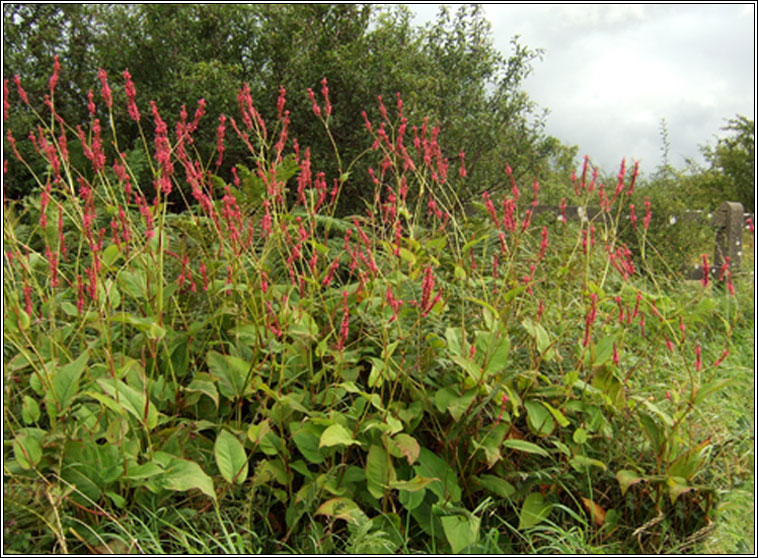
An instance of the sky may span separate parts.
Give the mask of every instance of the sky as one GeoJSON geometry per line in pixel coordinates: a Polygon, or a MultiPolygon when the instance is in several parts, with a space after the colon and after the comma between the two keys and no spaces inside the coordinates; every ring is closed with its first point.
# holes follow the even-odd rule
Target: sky
{"type": "MultiPolygon", "coordinates": [[[[540,107],[548,109],[545,131],[565,144],[579,146],[579,159],[588,154],[592,162],[608,173],[617,169],[622,159],[640,161],[640,172],[651,173],[663,162],[663,119],[669,144],[668,163],[677,168],[684,168],[688,158],[704,165],[700,145],[715,145],[717,137],[729,134],[721,129],[738,114],[755,119],[755,3],[727,4],[498,4],[486,3],[482,8],[492,27],[493,44],[506,56],[511,52],[510,38],[519,34],[519,43],[531,49],[544,49],[543,59],[534,61],[532,74],[524,81],[523,88],[540,107]]],[[[408,4],[418,26],[434,19],[439,7],[433,4],[408,4]]]]}

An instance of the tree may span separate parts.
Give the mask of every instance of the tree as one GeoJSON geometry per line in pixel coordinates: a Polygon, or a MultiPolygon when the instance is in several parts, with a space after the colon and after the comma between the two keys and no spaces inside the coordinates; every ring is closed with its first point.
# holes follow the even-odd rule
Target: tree
{"type": "MultiPolygon", "coordinates": [[[[287,93],[287,109],[291,111],[290,140],[296,138],[302,149],[310,147],[314,171],[324,171],[328,182],[347,175],[339,213],[363,212],[369,162],[362,154],[371,144],[361,113],[365,110],[375,122],[379,119],[376,96],[381,95],[391,114],[398,92],[402,97],[409,127],[428,117],[430,129],[439,123],[444,155],[454,163],[464,150],[469,176],[458,193],[461,198],[477,198],[483,190],[506,186],[506,163],[530,182],[532,177],[544,180],[567,154],[560,142],[544,135],[544,115],[520,88],[541,51],[528,49],[514,38],[508,56],[494,49],[490,26],[479,7],[460,6],[454,14],[442,6],[436,20],[422,29],[412,25],[408,7],[341,4],[275,5],[34,5],[16,4],[4,6],[5,77],[18,73],[32,95],[41,102],[46,90],[54,53],[60,57],[64,85],[56,95],[56,110],[70,123],[88,122],[86,91],[93,89],[100,122],[109,122],[99,94],[98,67],[107,71],[114,96],[114,122],[119,134],[118,150],[135,157],[142,140],[136,124],[126,116],[122,72],[128,67],[135,85],[146,134],[152,132],[149,102],[154,101],[171,129],[184,103],[191,116],[195,103],[204,98],[207,107],[206,124],[198,130],[194,145],[204,161],[211,161],[215,145],[215,124],[220,114],[238,118],[237,91],[248,82],[255,106],[269,124],[277,119],[276,101],[283,87],[287,93]],[[337,156],[321,122],[313,116],[307,89],[320,93],[322,79],[327,78],[333,111],[328,130],[340,150],[337,156]],[[358,160],[346,174],[349,161],[358,160]]],[[[224,166],[216,171],[228,181],[231,163],[251,164],[244,146],[228,132],[224,166]]],[[[14,110],[6,124],[18,134],[29,133],[23,110],[14,110]]],[[[15,196],[31,191],[21,166],[12,169],[15,196]]],[[[150,192],[151,177],[144,161],[144,187],[150,192]]]]}
{"type": "Polygon", "coordinates": [[[703,174],[703,181],[701,185],[702,195],[706,197],[708,202],[718,205],[721,201],[739,201],[747,211],[753,210],[755,206],[755,123],[743,115],[736,115],[722,130],[730,132],[729,136],[718,139],[714,147],[707,146],[702,147],[702,152],[710,166],[703,174]]]}

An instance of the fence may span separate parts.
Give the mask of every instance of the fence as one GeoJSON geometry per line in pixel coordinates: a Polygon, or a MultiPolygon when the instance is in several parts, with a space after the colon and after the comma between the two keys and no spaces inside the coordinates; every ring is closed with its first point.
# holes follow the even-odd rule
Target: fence
{"type": "MultiPolygon", "coordinates": [[[[718,272],[725,260],[729,256],[731,269],[739,268],[742,257],[743,242],[742,241],[743,229],[748,216],[754,223],[754,216],[745,213],[742,204],[735,202],[723,202],[714,214],[706,214],[701,211],[688,211],[682,216],[686,220],[710,221],[711,226],[715,227],[715,244],[710,271],[714,275],[718,272]]],[[[603,211],[598,208],[585,208],[578,206],[566,206],[563,211],[558,207],[554,206],[538,205],[533,210],[534,215],[550,212],[558,216],[562,215],[571,220],[593,219],[603,211]]],[[[701,266],[697,266],[686,275],[688,279],[702,279],[703,270],[701,266]]]]}

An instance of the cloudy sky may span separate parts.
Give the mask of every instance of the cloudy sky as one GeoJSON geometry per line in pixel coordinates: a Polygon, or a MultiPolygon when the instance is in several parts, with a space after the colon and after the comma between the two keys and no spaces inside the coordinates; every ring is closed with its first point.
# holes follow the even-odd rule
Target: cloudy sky
{"type": "MultiPolygon", "coordinates": [[[[652,172],[662,161],[661,121],[665,118],[670,149],[668,162],[679,169],[685,167],[685,157],[702,162],[698,146],[706,143],[713,144],[727,120],[739,114],[755,119],[755,4],[615,4],[611,5],[537,4],[524,5],[484,4],[484,11],[491,24],[494,45],[506,55],[510,52],[510,38],[519,34],[522,45],[544,49],[543,59],[534,63],[534,71],[524,84],[529,96],[542,107],[548,109],[547,132],[567,144],[578,145],[580,158],[586,154],[605,171],[616,170],[622,158],[640,160],[641,172],[652,172]]],[[[421,25],[435,17],[437,5],[410,4],[415,23],[421,25]]]]}

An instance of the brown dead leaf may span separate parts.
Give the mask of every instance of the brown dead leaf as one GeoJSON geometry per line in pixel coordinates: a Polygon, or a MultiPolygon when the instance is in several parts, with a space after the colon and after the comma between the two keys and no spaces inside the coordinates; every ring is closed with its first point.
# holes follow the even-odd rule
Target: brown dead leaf
{"type": "Polygon", "coordinates": [[[606,512],[601,506],[588,498],[582,497],[582,501],[585,507],[592,517],[595,524],[600,527],[604,524],[605,520],[606,512]]]}

